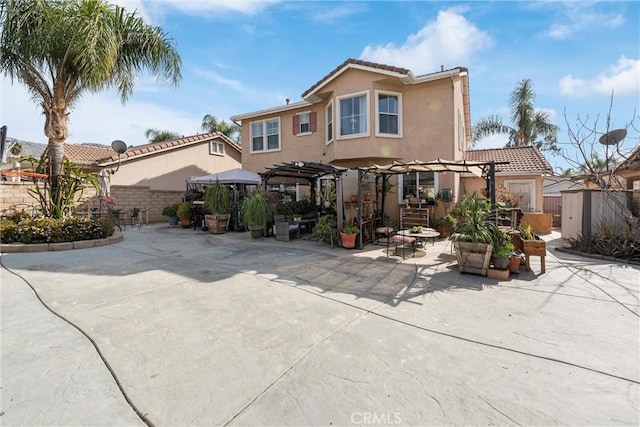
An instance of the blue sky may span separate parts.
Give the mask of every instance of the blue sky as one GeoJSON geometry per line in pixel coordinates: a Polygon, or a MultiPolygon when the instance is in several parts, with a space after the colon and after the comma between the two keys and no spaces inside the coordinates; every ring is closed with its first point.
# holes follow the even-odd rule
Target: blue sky
{"type": "MultiPolygon", "coordinates": [[[[558,140],[568,142],[564,112],[573,126],[578,115],[591,121],[599,115],[598,131],[604,130],[612,90],[614,100],[611,128],[623,127],[640,112],[640,3],[636,1],[602,2],[538,2],[480,1],[459,2],[393,1],[346,1],[136,0],[123,0],[115,2],[137,12],[174,38],[183,61],[183,79],[178,88],[160,85],[147,76],[140,76],[135,93],[123,107],[114,91],[85,96],[70,113],[70,143],[108,143],[119,138],[134,146],[146,143],[144,131],[151,127],[187,135],[198,133],[205,113],[223,118],[284,104],[287,97],[297,102],[303,92],[349,57],[408,68],[418,75],[460,66],[469,68],[472,123],[490,114],[499,114],[509,124],[508,99],[515,83],[525,78],[533,79],[537,94],[536,107],[550,113],[553,121],[562,128],[558,140]]],[[[25,90],[3,78],[1,120],[8,128],[9,137],[44,143],[42,115],[25,90]]],[[[482,142],[477,148],[500,147],[506,142],[506,137],[492,137],[482,142]]],[[[638,145],[638,131],[633,131],[624,143],[627,149],[638,145]]],[[[565,160],[547,156],[552,166],[565,167],[565,160]]]]}

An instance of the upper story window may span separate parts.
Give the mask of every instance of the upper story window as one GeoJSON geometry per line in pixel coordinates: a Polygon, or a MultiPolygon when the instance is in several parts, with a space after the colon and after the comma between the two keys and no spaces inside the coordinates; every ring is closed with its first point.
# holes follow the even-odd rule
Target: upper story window
{"type": "Polygon", "coordinates": [[[333,114],[333,102],[329,102],[329,103],[326,108],[326,140],[327,144],[333,141],[334,137],[333,130],[334,130],[333,121],[334,123],[333,114]]]}
{"type": "Polygon", "coordinates": [[[368,92],[362,92],[360,93],[338,97],[338,107],[339,127],[338,138],[344,138],[364,136],[370,135],[368,130],[369,104],[368,100],[369,96],[368,92]]]}
{"type": "Polygon", "coordinates": [[[218,155],[220,156],[224,155],[225,151],[223,142],[215,141],[210,141],[210,145],[209,148],[210,154],[214,155],[218,155]]]}
{"type": "Polygon", "coordinates": [[[311,134],[312,132],[316,132],[317,122],[317,112],[304,112],[293,116],[293,134],[298,136],[311,134]]]}
{"type": "Polygon", "coordinates": [[[400,137],[402,136],[402,118],[401,109],[402,102],[401,93],[376,91],[376,108],[377,120],[376,135],[400,137]]]}
{"type": "Polygon", "coordinates": [[[280,150],[280,120],[280,118],[251,123],[251,152],[275,151],[280,150]]]}

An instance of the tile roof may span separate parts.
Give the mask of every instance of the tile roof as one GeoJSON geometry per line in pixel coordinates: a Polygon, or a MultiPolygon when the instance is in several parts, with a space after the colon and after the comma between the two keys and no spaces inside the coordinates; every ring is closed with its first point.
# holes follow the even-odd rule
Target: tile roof
{"type": "MultiPolygon", "coordinates": [[[[131,147],[131,148],[121,155],[121,160],[131,159],[158,152],[166,151],[171,149],[217,139],[221,139],[233,148],[240,152],[242,151],[242,147],[234,142],[224,134],[217,132],[201,134],[191,136],[183,137],[177,139],[131,147]]],[[[102,164],[107,164],[118,161],[118,155],[111,149],[111,155],[100,158],[98,162],[102,164]]]]}
{"type": "Polygon", "coordinates": [[[117,156],[114,150],[107,146],[100,146],[84,144],[64,144],[64,158],[67,159],[73,163],[79,165],[89,165],[96,164],[97,161],[103,158],[115,155],[117,156]]]}
{"type": "Polygon", "coordinates": [[[633,171],[640,171],[640,144],[626,157],[628,158],[620,164],[616,170],[616,172],[633,171]]]}
{"type": "Polygon", "coordinates": [[[302,94],[302,99],[308,94],[338,73],[344,68],[350,65],[357,65],[380,70],[393,72],[406,75],[410,74],[410,70],[403,68],[381,64],[349,58],[321,79],[302,94]]]}
{"type": "Polygon", "coordinates": [[[506,161],[510,164],[496,165],[496,172],[527,172],[548,173],[552,172],[552,168],[537,147],[528,146],[526,147],[489,149],[477,150],[470,150],[464,153],[464,160],[485,162],[494,161],[499,162],[506,161]]]}

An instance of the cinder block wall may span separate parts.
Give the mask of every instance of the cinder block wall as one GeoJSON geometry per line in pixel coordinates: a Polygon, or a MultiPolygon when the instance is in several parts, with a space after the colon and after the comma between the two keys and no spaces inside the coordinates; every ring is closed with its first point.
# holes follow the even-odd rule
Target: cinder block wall
{"type": "MultiPolygon", "coordinates": [[[[143,209],[148,209],[150,223],[164,222],[168,220],[161,215],[162,209],[167,205],[181,202],[184,194],[182,191],[172,191],[150,190],[148,186],[111,186],[111,194],[115,201],[115,207],[119,209],[130,209],[135,207],[143,209]]],[[[23,183],[3,182],[0,186],[0,212],[1,212],[15,205],[39,206],[37,200],[28,193],[28,189],[32,187],[33,183],[23,183]]],[[[83,192],[82,199],[92,198],[92,205],[98,208],[99,204],[94,187],[88,187],[83,192]]]]}
{"type": "Polygon", "coordinates": [[[165,205],[182,202],[184,193],[183,191],[174,191],[150,190],[148,186],[111,186],[111,194],[114,198],[116,203],[116,208],[125,208],[130,209],[134,208],[148,209],[150,223],[164,222],[168,220],[160,214],[165,205]]]}

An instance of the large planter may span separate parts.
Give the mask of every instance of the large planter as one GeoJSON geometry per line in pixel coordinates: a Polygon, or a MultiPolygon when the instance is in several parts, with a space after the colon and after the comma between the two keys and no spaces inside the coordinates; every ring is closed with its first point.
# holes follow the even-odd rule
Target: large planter
{"type": "Polygon", "coordinates": [[[342,248],[348,248],[346,249],[355,248],[356,240],[356,239],[358,235],[357,233],[348,234],[341,232],[340,233],[341,240],[342,244],[342,248]]]}
{"type": "Polygon", "coordinates": [[[168,221],[169,225],[178,225],[178,217],[176,216],[170,216],[169,218],[168,216],[168,221]]]}
{"type": "Polygon", "coordinates": [[[489,244],[457,241],[454,243],[459,269],[461,273],[471,273],[486,276],[491,260],[493,245],[489,244]]]}
{"type": "Polygon", "coordinates": [[[264,227],[258,226],[251,226],[249,227],[248,227],[252,238],[255,239],[259,239],[263,237],[263,235],[264,227]]]}
{"type": "Polygon", "coordinates": [[[231,214],[219,214],[217,215],[205,215],[205,218],[207,225],[208,230],[213,234],[219,234],[223,233],[227,231],[230,220],[231,214]]]}

